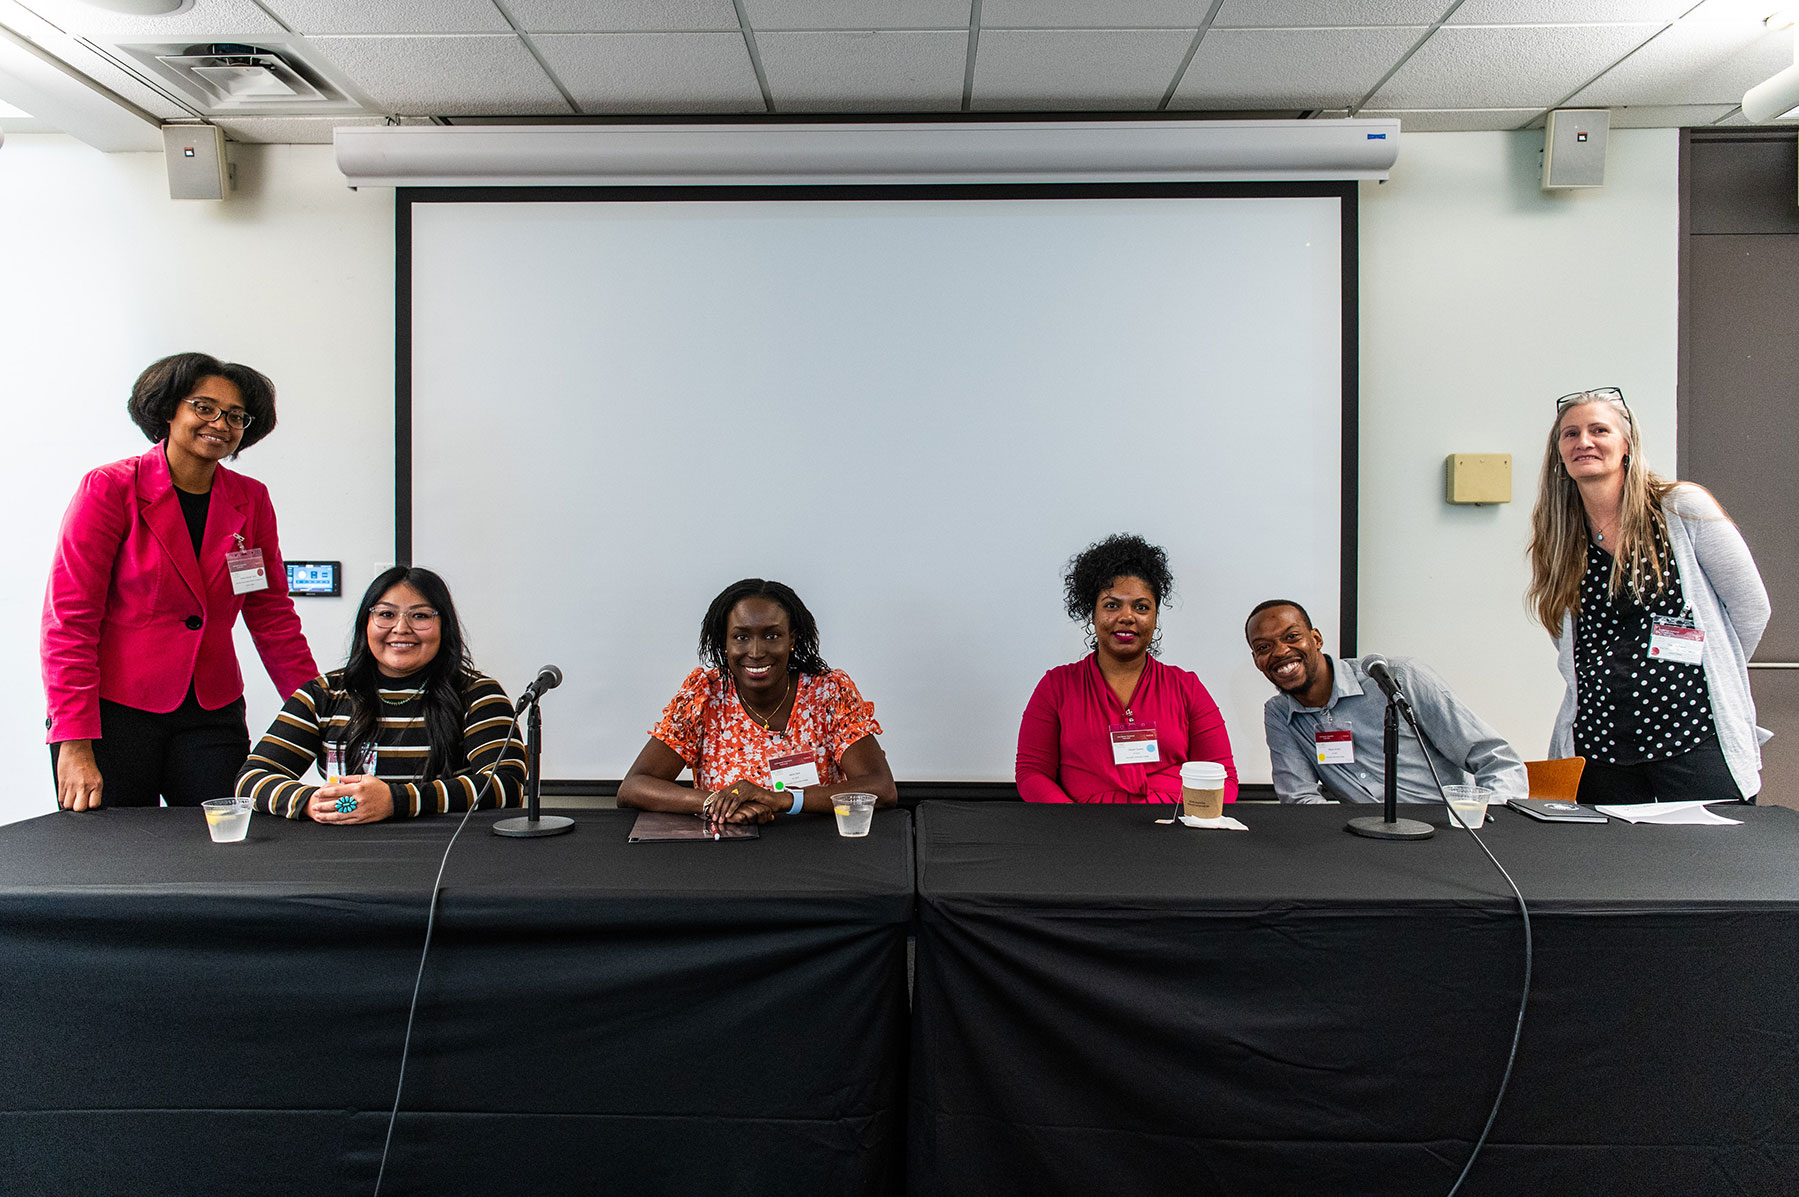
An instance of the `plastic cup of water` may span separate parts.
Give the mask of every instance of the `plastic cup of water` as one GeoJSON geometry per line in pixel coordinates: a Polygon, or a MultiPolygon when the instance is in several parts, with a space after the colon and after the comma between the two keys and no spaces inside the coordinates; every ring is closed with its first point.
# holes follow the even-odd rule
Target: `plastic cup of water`
{"type": "Polygon", "coordinates": [[[863,837],[869,834],[877,797],[867,793],[840,793],[832,797],[833,808],[839,835],[845,837],[863,837]]]}
{"type": "Polygon", "coordinates": [[[1470,829],[1478,829],[1484,823],[1488,806],[1493,796],[1493,791],[1484,787],[1465,785],[1452,785],[1444,787],[1446,799],[1453,812],[1452,823],[1470,829]]]}
{"type": "Polygon", "coordinates": [[[231,797],[204,801],[202,805],[211,839],[217,843],[242,842],[246,838],[251,812],[251,800],[246,797],[231,797]]]}

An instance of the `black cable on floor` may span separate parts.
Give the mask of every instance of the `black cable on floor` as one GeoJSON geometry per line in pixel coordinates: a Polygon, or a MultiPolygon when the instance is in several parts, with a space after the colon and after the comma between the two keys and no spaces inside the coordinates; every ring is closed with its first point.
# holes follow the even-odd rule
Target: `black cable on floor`
{"type": "Polygon", "coordinates": [[[518,729],[519,712],[515,712],[507,737],[481,786],[476,792],[467,810],[446,845],[431,893],[425,937],[410,1003],[395,1094],[374,1189],[374,1197],[379,1197],[402,1096],[406,1066],[418,1000],[434,927],[442,880],[451,851],[457,838],[476,809],[482,797],[492,785],[495,773],[506,758],[506,752],[512,745],[518,729]]]}
{"type": "Polygon", "coordinates": [[[1521,915],[1525,939],[1524,978],[1514,1031],[1503,1075],[1484,1126],[1470,1156],[1446,1197],[1456,1197],[1485,1145],[1496,1119],[1513,1070],[1528,1002],[1534,957],[1532,933],[1527,903],[1510,875],[1487,847],[1477,831],[1467,825],[1449,803],[1441,780],[1430,757],[1429,747],[1419,735],[1420,746],[1435,783],[1454,824],[1468,832],[1512,890],[1521,915]]]}

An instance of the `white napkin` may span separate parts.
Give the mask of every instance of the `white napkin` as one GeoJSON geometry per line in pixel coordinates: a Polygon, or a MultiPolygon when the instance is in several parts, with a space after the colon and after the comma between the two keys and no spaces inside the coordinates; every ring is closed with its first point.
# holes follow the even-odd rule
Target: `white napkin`
{"type": "Polygon", "coordinates": [[[1724,817],[1708,810],[1704,801],[1680,801],[1637,804],[1596,805],[1594,809],[1604,814],[1634,823],[1646,822],[1661,825],[1740,825],[1742,821],[1724,817]]]}
{"type": "MultiPolygon", "coordinates": [[[[1222,816],[1211,819],[1203,819],[1193,816],[1182,815],[1177,817],[1179,822],[1189,827],[1204,829],[1222,829],[1248,831],[1248,826],[1230,816],[1222,816]]],[[[1176,819],[1160,819],[1155,822],[1164,825],[1174,823],[1176,819]]]]}

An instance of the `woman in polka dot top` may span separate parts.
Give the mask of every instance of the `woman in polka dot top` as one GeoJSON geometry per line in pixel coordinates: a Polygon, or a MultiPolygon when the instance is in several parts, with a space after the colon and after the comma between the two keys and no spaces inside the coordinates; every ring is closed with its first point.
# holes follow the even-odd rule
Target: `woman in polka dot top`
{"type": "Polygon", "coordinates": [[[1769,734],[1757,727],[1746,667],[1770,616],[1766,591],[1743,536],[1708,491],[1698,486],[1662,478],[1647,470],[1635,421],[1616,387],[1564,395],[1548,442],[1529,550],[1533,573],[1528,598],[1537,617],[1556,639],[1567,691],[1552,737],[1550,756],[1582,755],[1587,761],[1578,796],[1582,802],[1753,799],[1760,789],[1760,745],[1769,734]]]}

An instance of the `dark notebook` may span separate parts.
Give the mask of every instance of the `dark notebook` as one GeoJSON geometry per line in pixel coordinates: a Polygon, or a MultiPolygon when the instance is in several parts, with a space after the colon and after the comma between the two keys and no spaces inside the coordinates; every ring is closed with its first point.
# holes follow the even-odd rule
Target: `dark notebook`
{"type": "Polygon", "coordinates": [[[1507,805],[1530,817],[1542,821],[1584,823],[1605,823],[1609,821],[1607,816],[1589,807],[1561,800],[1518,798],[1508,800],[1507,805]]]}
{"type": "Polygon", "coordinates": [[[760,830],[756,823],[711,824],[696,815],[671,812],[642,811],[638,816],[628,837],[628,843],[690,840],[734,840],[759,838],[760,830]]]}

